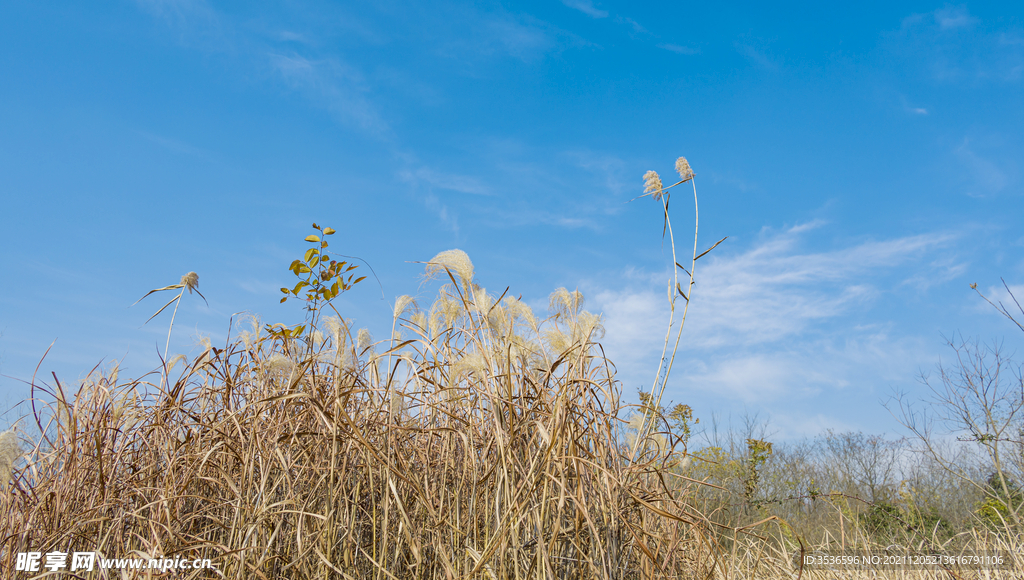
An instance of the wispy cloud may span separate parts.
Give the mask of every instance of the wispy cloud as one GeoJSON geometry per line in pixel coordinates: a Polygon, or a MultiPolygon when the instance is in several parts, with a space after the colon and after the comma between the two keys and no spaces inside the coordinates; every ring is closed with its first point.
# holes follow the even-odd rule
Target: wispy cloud
{"type": "MultiPolygon", "coordinates": [[[[1007,311],[1019,322],[1024,324],[1024,313],[1021,313],[1021,306],[1024,306],[1024,284],[1013,284],[1011,280],[1007,280],[1007,286],[999,285],[990,285],[984,290],[979,291],[987,298],[1007,311]]],[[[1002,316],[992,305],[980,300],[974,303],[973,309],[977,312],[995,317],[1002,316]]]]}
{"type": "Polygon", "coordinates": [[[766,70],[775,70],[779,67],[769,56],[765,50],[746,43],[737,42],[735,46],[737,51],[744,56],[754,64],[759,67],[766,70]]]}
{"type": "Polygon", "coordinates": [[[955,150],[955,154],[972,178],[972,182],[967,193],[973,197],[983,197],[1000,192],[1011,182],[1010,176],[994,162],[976,152],[969,138],[965,138],[961,144],[955,150]]]}
{"type": "Polygon", "coordinates": [[[448,12],[448,18],[434,21],[437,25],[427,34],[430,39],[428,46],[445,57],[466,64],[477,64],[485,61],[490,62],[499,57],[510,57],[526,62],[534,62],[542,59],[551,52],[556,52],[570,46],[589,44],[575,35],[527,14],[514,14],[501,9],[488,12],[474,7],[461,7],[448,12]]]}
{"type": "Polygon", "coordinates": [[[196,157],[208,160],[210,159],[210,153],[205,150],[175,139],[169,138],[143,131],[136,131],[139,135],[167,150],[177,153],[196,157]]]}
{"type": "Polygon", "coordinates": [[[969,27],[977,23],[978,19],[972,16],[965,6],[947,6],[933,11],[933,16],[936,23],[941,30],[946,30],[969,27]]]}
{"type": "MultiPolygon", "coordinates": [[[[892,336],[885,320],[865,324],[859,321],[881,297],[931,272],[945,275],[959,262],[941,259],[949,254],[957,234],[936,233],[865,242],[828,251],[803,251],[803,238],[826,224],[817,221],[769,233],[745,250],[715,258],[697,266],[697,280],[678,361],[681,386],[753,403],[844,389],[863,380],[911,378],[925,351],[915,338],[892,336]]],[[[602,311],[608,332],[603,344],[629,387],[650,382],[663,345],[668,317],[666,273],[651,275],[632,270],[625,273],[622,287],[590,286],[595,311],[602,311]]]]}
{"type": "MultiPolygon", "coordinates": [[[[628,174],[627,164],[619,157],[614,155],[587,150],[576,150],[567,152],[563,155],[571,160],[574,165],[587,171],[598,183],[602,183],[609,193],[615,196],[620,196],[631,190],[638,189],[637,179],[628,174]]],[[[622,204],[617,204],[616,212],[618,208],[622,204]]]]}
{"type": "Polygon", "coordinates": [[[388,138],[389,126],[368,96],[370,89],[360,71],[336,58],[317,60],[312,60],[297,54],[283,54],[271,53],[266,56],[270,66],[289,87],[303,93],[317,104],[327,109],[341,122],[353,126],[379,138],[388,138]]]}
{"type": "Polygon", "coordinates": [[[1017,26],[1007,26],[1000,21],[986,22],[970,14],[965,6],[947,6],[929,13],[912,14],[903,20],[900,31],[892,35],[894,49],[909,59],[919,61],[934,78],[941,81],[987,80],[1005,82],[1016,82],[1024,78],[1024,41],[1017,26]]]}
{"type": "Polygon", "coordinates": [[[272,72],[271,78],[304,95],[317,106],[326,109],[340,122],[380,139],[390,139],[389,126],[381,112],[368,96],[373,90],[360,70],[348,64],[337,55],[311,56],[309,36],[299,30],[269,31],[250,24],[242,25],[216,10],[203,0],[136,0],[139,8],[165,21],[178,33],[183,46],[216,54],[231,55],[260,73],[272,72]],[[294,52],[301,48],[305,53],[294,52]]]}
{"type": "Polygon", "coordinates": [[[662,43],[657,45],[659,48],[680,54],[689,55],[695,55],[700,53],[700,50],[688,47],[669,43],[662,43]]]}
{"type": "Polygon", "coordinates": [[[454,192],[479,196],[493,196],[494,194],[489,187],[478,179],[472,176],[441,171],[422,165],[418,167],[404,169],[398,172],[398,179],[412,186],[413,190],[417,192],[420,200],[428,210],[434,214],[444,228],[451,231],[457,235],[459,231],[459,221],[458,216],[443,200],[440,192],[454,192]]]}
{"type": "Polygon", "coordinates": [[[475,177],[438,171],[427,167],[420,167],[414,170],[404,170],[399,173],[399,177],[408,183],[419,185],[426,185],[433,188],[477,195],[493,195],[492,191],[483,183],[475,177]]]}
{"type": "Polygon", "coordinates": [[[236,42],[229,25],[224,22],[218,12],[205,0],[135,0],[135,4],[143,11],[162,21],[177,33],[179,42],[185,45],[199,48],[212,52],[228,52],[236,42]]]}
{"type": "Polygon", "coordinates": [[[277,33],[276,36],[280,41],[289,42],[293,42],[305,44],[309,42],[309,40],[306,35],[290,31],[285,30],[277,33]]]}
{"type": "Polygon", "coordinates": [[[913,106],[905,95],[900,94],[899,99],[902,105],[903,110],[913,115],[926,116],[930,113],[926,108],[914,105],[913,106]]]}
{"type": "Polygon", "coordinates": [[[444,227],[457,235],[459,232],[459,227],[458,216],[449,210],[448,206],[442,202],[437,196],[432,193],[428,193],[423,198],[424,204],[430,211],[434,212],[438,219],[444,227]]]}
{"type": "Polygon", "coordinates": [[[486,27],[489,31],[488,36],[498,41],[507,53],[517,58],[526,60],[534,58],[552,48],[556,44],[547,32],[539,26],[526,24],[510,17],[497,17],[486,21],[486,27]]]}
{"type": "Polygon", "coordinates": [[[182,20],[199,14],[208,17],[212,16],[213,11],[205,0],[135,0],[136,5],[142,9],[150,13],[161,17],[182,20]]]}
{"type": "Polygon", "coordinates": [[[633,32],[640,34],[650,34],[648,30],[634,19],[627,17],[619,16],[615,17],[616,22],[630,26],[633,30],[633,32]]]}
{"type": "Polygon", "coordinates": [[[605,18],[609,15],[608,11],[599,9],[595,7],[592,0],[562,0],[562,3],[566,6],[577,10],[593,18],[605,18]]]}
{"type": "MultiPolygon", "coordinates": [[[[875,298],[882,290],[865,275],[881,270],[889,270],[925,255],[935,249],[948,246],[956,237],[951,234],[927,234],[882,241],[868,241],[854,246],[823,252],[801,252],[801,235],[812,229],[806,225],[798,225],[782,233],[771,234],[747,251],[727,258],[713,259],[700,269],[691,329],[705,348],[728,344],[759,344],[778,341],[806,330],[815,322],[841,316],[875,298]]],[[[822,222],[811,222],[816,227],[822,222]]]]}

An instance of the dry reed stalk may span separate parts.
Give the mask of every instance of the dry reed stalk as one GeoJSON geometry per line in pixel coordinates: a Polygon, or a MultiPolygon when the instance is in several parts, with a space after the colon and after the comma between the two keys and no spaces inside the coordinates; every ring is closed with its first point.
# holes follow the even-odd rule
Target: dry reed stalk
{"type": "Polygon", "coordinates": [[[175,381],[115,381],[97,374],[67,398],[58,388],[40,418],[47,434],[0,500],[0,529],[5,537],[1,568],[11,572],[17,551],[94,550],[108,556],[153,555],[211,558],[224,578],[678,578],[712,570],[713,546],[695,514],[651,465],[629,465],[621,433],[621,402],[610,364],[595,349],[591,339],[600,325],[569,292],[556,291],[554,316],[540,324],[515,300],[495,300],[470,282],[452,279],[435,302],[448,310],[431,332],[412,304],[400,326],[416,339],[382,342],[380,352],[356,352],[346,331],[325,334],[318,349],[297,348],[283,335],[249,334],[188,364],[175,381]]]}

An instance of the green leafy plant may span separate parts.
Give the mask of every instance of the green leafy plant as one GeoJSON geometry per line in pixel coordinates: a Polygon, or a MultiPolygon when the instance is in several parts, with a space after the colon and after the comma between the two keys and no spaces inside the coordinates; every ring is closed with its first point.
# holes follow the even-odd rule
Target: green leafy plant
{"type": "Polygon", "coordinates": [[[758,507],[758,503],[755,498],[759,485],[761,477],[761,469],[773,452],[773,443],[764,440],[749,438],[746,442],[749,456],[748,458],[747,471],[744,478],[744,497],[748,506],[758,507]]]}
{"type": "Polygon", "coordinates": [[[1012,506],[1020,506],[1024,501],[1024,491],[1014,480],[1007,478],[1000,478],[999,473],[992,473],[986,484],[990,494],[977,506],[977,514],[985,524],[994,529],[1003,529],[1008,522],[1012,521],[1012,506]]]}
{"type": "Polygon", "coordinates": [[[339,261],[332,258],[328,250],[329,244],[325,237],[335,234],[336,230],[313,223],[312,227],[320,234],[310,234],[303,240],[314,245],[305,251],[303,258],[294,260],[288,268],[299,280],[291,289],[282,286],[280,290],[284,295],[279,302],[284,303],[290,298],[297,298],[302,294],[307,304],[306,308],[308,313],[306,324],[299,324],[292,328],[269,325],[265,329],[273,336],[284,338],[298,338],[304,333],[308,325],[314,325],[317,314],[323,306],[328,305],[340,316],[331,303],[338,296],[366,278],[362,276],[356,278],[352,271],[359,267],[344,260],[339,261]]]}

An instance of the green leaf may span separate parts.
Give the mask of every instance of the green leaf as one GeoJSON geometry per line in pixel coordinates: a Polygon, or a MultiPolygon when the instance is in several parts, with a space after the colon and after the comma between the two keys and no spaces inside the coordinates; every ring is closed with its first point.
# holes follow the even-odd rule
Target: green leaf
{"type": "Polygon", "coordinates": [[[320,242],[320,238],[318,236],[314,235],[310,235],[305,238],[305,241],[310,242],[320,242]]]}
{"type": "Polygon", "coordinates": [[[309,267],[314,268],[320,263],[320,257],[318,256],[314,256],[311,260],[307,260],[309,263],[309,267]]]}
{"type": "Polygon", "coordinates": [[[331,235],[337,232],[332,228],[328,227],[323,230],[324,235],[331,235]]]}

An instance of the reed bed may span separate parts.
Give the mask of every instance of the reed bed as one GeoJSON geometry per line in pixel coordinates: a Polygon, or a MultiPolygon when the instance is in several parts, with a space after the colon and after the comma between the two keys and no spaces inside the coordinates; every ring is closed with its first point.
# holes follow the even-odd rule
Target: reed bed
{"type": "Polygon", "coordinates": [[[586,311],[580,292],[556,289],[543,320],[508,290],[494,295],[475,282],[472,263],[463,252],[450,249],[426,263],[425,276],[444,281],[430,305],[422,308],[408,295],[395,300],[391,336],[376,342],[333,307],[332,300],[362,280],[350,273],[356,266],[329,259],[326,227],[305,239],[314,245],[289,267],[300,280],[282,299],[306,297],[306,321],[298,326],[264,325],[254,316],[236,324],[221,348],[206,340],[195,358],[167,357],[174,317],[185,292],[198,291],[198,276],[191,271],[179,283],[149,292],[179,291],[156,315],[174,304],[162,367],[139,379],[121,379],[118,367],[96,370],[75,387],[33,380],[32,414],[20,428],[0,435],[0,577],[306,579],[701,579],[883,579],[900,580],[1024,578],[1024,549],[1018,529],[976,529],[951,537],[907,535],[907,547],[922,550],[998,551],[1009,559],[1003,567],[860,569],[803,566],[797,555],[816,550],[876,551],[886,547],[863,530],[862,520],[837,509],[842,537],[826,532],[812,543],[755,499],[770,443],[748,438],[751,455],[733,483],[714,480],[736,463],[720,453],[686,455],[692,410],[683,404],[667,412],[662,403],[693,288],[696,262],[724,240],[698,255],[696,230],[688,269],[678,262],[668,211],[669,190],[694,179],[688,162],[678,158],[679,181],[665,188],[656,172],[645,173],[645,193],[660,204],[674,264],[668,292],[671,315],[655,380],[637,408],[623,403],[614,367],[600,347],[601,317],[586,311]],[[17,553],[94,552],[105,558],[209,558],[214,568],[166,571],[115,569],[80,572],[15,570],[17,553]],[[728,514],[741,501],[743,521],[728,514]]]}
{"type": "Polygon", "coordinates": [[[600,329],[598,317],[583,311],[580,293],[561,290],[552,295],[552,316],[539,323],[525,304],[511,297],[497,299],[472,282],[469,259],[459,252],[441,256],[427,268],[450,279],[429,310],[420,310],[407,296],[396,301],[394,337],[372,345],[364,332],[352,333],[347,320],[313,312],[301,338],[255,322],[222,348],[211,346],[188,364],[169,364],[145,379],[118,381],[117,372],[96,372],[69,396],[58,382],[36,415],[42,437],[0,498],[3,570],[12,571],[17,551],[93,551],[110,556],[211,558],[217,571],[194,571],[185,577],[268,578],[708,578],[716,565],[715,546],[701,515],[691,509],[661,468],[668,454],[629,462],[620,423],[625,412],[611,366],[593,340],[600,329]]]}

